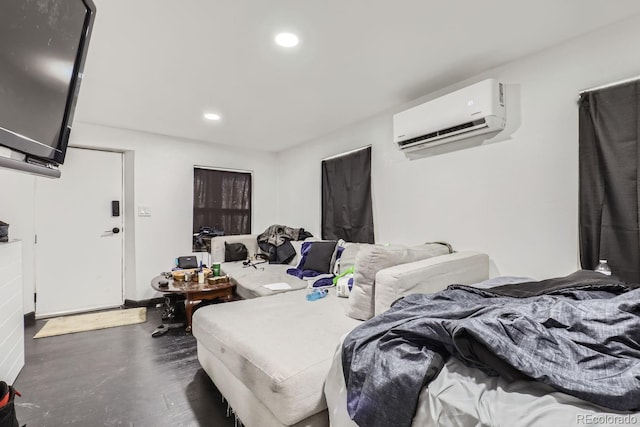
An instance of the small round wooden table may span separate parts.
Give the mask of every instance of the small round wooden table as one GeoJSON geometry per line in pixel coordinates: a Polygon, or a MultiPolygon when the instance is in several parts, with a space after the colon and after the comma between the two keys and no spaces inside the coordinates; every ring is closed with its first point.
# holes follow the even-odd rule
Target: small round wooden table
{"type": "Polygon", "coordinates": [[[187,282],[167,279],[163,274],[152,279],[151,284],[153,289],[164,294],[180,294],[185,296],[186,322],[187,322],[186,331],[191,333],[193,312],[196,305],[203,301],[209,301],[219,299],[230,302],[233,298],[233,290],[236,285],[229,281],[228,277],[219,283],[209,284],[205,278],[205,284],[199,284],[196,282],[187,282]],[[167,282],[167,286],[160,286],[160,282],[167,282]]]}

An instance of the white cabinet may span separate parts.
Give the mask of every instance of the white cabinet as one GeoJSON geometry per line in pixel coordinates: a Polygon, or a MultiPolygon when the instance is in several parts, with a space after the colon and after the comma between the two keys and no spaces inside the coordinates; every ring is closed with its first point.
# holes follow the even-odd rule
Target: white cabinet
{"type": "Polygon", "coordinates": [[[20,241],[13,241],[6,243],[0,243],[0,379],[10,384],[14,382],[18,374],[24,365],[24,326],[23,303],[22,258],[22,245],[20,241]]]}

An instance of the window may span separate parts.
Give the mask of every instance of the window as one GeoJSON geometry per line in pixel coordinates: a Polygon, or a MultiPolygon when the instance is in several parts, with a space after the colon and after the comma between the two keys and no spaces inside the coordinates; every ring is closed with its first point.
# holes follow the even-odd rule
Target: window
{"type": "Polygon", "coordinates": [[[322,161],[322,239],[343,239],[350,242],[374,243],[374,234],[371,192],[371,146],[322,161]]]}
{"type": "Polygon", "coordinates": [[[210,238],[216,235],[234,235],[251,233],[251,198],[252,178],[251,173],[210,169],[195,167],[194,172],[193,233],[193,251],[210,251],[210,238]]]}

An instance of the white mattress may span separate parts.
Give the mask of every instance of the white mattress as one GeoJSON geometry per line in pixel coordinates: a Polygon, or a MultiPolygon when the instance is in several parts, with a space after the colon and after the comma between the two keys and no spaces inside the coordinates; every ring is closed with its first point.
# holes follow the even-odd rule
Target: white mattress
{"type": "MultiPolygon", "coordinates": [[[[510,383],[499,377],[491,377],[476,369],[467,367],[455,358],[450,358],[440,373],[421,393],[411,427],[544,427],[557,426],[567,427],[590,426],[615,427],[640,425],[640,413],[625,413],[606,409],[558,391],[546,385],[532,381],[519,381],[510,383]]],[[[335,355],[325,385],[325,393],[331,426],[358,427],[350,418],[347,411],[347,396],[342,367],[340,344],[335,355]]],[[[503,284],[525,281],[525,278],[496,278],[478,285],[485,288],[503,284]]]]}

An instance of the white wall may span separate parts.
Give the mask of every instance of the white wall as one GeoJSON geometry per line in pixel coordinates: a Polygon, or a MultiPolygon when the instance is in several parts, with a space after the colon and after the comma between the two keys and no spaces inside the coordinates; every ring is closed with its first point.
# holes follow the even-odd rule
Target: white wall
{"type": "Polygon", "coordinates": [[[24,287],[23,298],[23,309],[24,313],[34,312],[33,294],[35,279],[34,250],[34,196],[36,177],[27,174],[0,168],[0,220],[9,224],[9,239],[22,239],[22,275],[24,287]]]}
{"type": "MultiPolygon", "coordinates": [[[[640,18],[634,18],[494,70],[400,107],[396,111],[483,78],[495,77],[510,85],[508,94],[520,99],[517,105],[510,104],[510,119],[517,113],[519,123],[510,140],[409,162],[392,144],[391,111],[280,154],[272,155],[112,128],[76,123],[71,139],[73,145],[126,151],[125,162],[134,191],[126,196],[128,204],[152,206],[151,218],[133,217],[134,242],[127,241],[128,261],[126,299],[147,299],[155,295],[149,286],[151,277],[170,267],[175,256],[189,253],[192,216],[192,167],[196,165],[254,170],[254,203],[253,232],[259,232],[274,222],[303,227],[319,236],[320,218],[320,159],[372,143],[374,216],[377,242],[419,243],[434,240],[448,240],[459,250],[469,249],[488,252],[494,262],[493,273],[527,275],[539,278],[569,273],[578,267],[577,206],[578,183],[577,94],[581,89],[640,74],[640,65],[635,41],[640,40],[640,18]]],[[[10,224],[11,238],[23,239],[24,312],[33,311],[34,267],[34,176],[0,169],[0,219],[10,224]]]]}
{"type": "Polygon", "coordinates": [[[640,18],[636,17],[482,74],[459,84],[422,98],[421,102],[487,77],[495,77],[508,85],[509,119],[517,128],[507,140],[451,153],[410,161],[392,143],[392,113],[420,102],[411,103],[279,154],[279,162],[288,166],[280,169],[279,180],[288,187],[280,196],[280,223],[297,223],[319,235],[320,221],[320,163],[322,158],[372,143],[372,177],[376,242],[418,243],[436,240],[447,240],[458,250],[477,250],[487,252],[492,260],[492,274],[524,275],[539,278],[569,274],[578,268],[578,162],[577,97],[581,89],[640,75],[640,60],[637,54],[637,42],[640,38],[640,18]]]}
{"type": "MultiPolygon", "coordinates": [[[[125,194],[125,220],[134,222],[132,227],[125,226],[125,250],[127,258],[125,276],[125,299],[141,300],[157,296],[150,286],[150,280],[161,272],[170,270],[176,256],[191,254],[193,191],[193,165],[249,170],[253,172],[253,207],[252,230],[259,233],[277,220],[277,208],[274,202],[276,179],[275,155],[191,141],[144,133],[80,123],[75,123],[70,142],[73,146],[125,151],[125,182],[133,189],[125,194]],[[139,217],[135,214],[137,205],[149,206],[152,210],[152,217],[139,217]]],[[[36,180],[43,179],[22,173],[0,169],[0,220],[10,224],[10,238],[23,240],[24,313],[34,312],[33,295],[35,283],[34,268],[34,203],[36,180]]],[[[78,248],[66,248],[63,241],[59,249],[71,254],[78,248]]],[[[91,177],[87,177],[87,185],[91,185],[91,177]]],[[[64,175],[64,164],[61,169],[64,175]]]]}
{"type": "MultiPolygon", "coordinates": [[[[275,155],[248,150],[239,150],[228,147],[184,140],[139,132],[85,124],[75,124],[70,144],[84,147],[133,151],[127,156],[133,164],[134,174],[133,180],[134,194],[124,196],[129,200],[134,199],[135,208],[141,205],[151,207],[151,217],[135,217],[135,289],[127,282],[125,298],[140,300],[150,298],[156,295],[150,287],[150,280],[161,272],[169,270],[177,256],[190,254],[193,211],[193,169],[194,165],[247,170],[253,171],[253,207],[252,230],[259,233],[277,220],[277,207],[273,201],[276,181],[276,170],[275,155]]],[[[126,245],[130,253],[132,245],[126,245]]]]}

